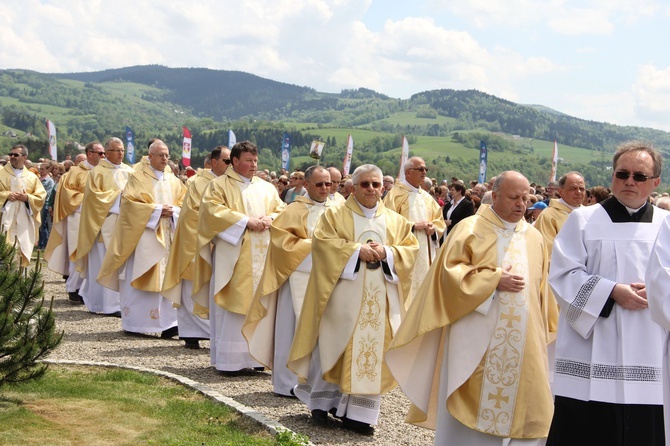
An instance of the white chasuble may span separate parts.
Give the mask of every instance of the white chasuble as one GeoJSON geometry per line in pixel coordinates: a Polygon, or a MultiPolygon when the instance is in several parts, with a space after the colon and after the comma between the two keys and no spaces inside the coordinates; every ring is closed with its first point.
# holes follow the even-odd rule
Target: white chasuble
{"type": "MultiPolygon", "coordinates": [[[[419,250],[413,272],[412,281],[412,295],[416,292],[424,279],[432,262],[435,258],[437,249],[439,246],[425,231],[420,230],[415,233],[419,243],[419,250]]],[[[429,210],[424,198],[420,192],[410,192],[408,195],[409,209],[408,217],[410,222],[420,222],[433,220],[428,214],[429,210]]]]}
{"type": "MultiPolygon", "coordinates": [[[[297,320],[299,319],[301,310],[305,295],[311,269],[311,254],[307,256],[310,258],[310,262],[304,262],[289,276],[288,280],[290,288],[293,307],[297,320]],[[307,265],[303,264],[310,263],[307,265]]],[[[303,205],[308,206],[309,210],[306,221],[306,229],[307,235],[311,238],[315,227],[318,220],[328,207],[318,204],[310,205],[306,203],[303,205]]]]}
{"type": "MultiPolygon", "coordinates": [[[[14,239],[18,241],[18,247],[23,255],[28,259],[31,257],[33,248],[36,242],[35,227],[35,223],[28,206],[26,202],[18,201],[6,201],[2,213],[2,228],[7,235],[7,240],[12,244],[14,239]]],[[[22,176],[12,176],[10,182],[10,188],[11,192],[26,192],[26,185],[22,176]]]]}
{"type": "MultiPolygon", "coordinates": [[[[477,430],[497,436],[506,437],[510,436],[519,385],[525,345],[529,298],[527,288],[517,293],[497,291],[497,318],[485,357],[483,379],[478,411],[477,430]]],[[[522,276],[525,283],[529,283],[527,250],[525,232],[529,226],[525,226],[521,231],[517,232],[496,227],[499,266],[505,270],[511,267],[510,274],[522,276]]]]}

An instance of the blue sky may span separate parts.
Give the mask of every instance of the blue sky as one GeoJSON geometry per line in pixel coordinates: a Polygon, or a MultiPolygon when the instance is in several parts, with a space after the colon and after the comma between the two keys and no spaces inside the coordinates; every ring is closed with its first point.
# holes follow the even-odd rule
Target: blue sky
{"type": "Polygon", "coordinates": [[[114,0],[4,0],[0,6],[0,68],[23,68],[46,72],[92,71],[141,64],[159,64],[175,67],[202,67],[243,71],[276,80],[311,87],[320,91],[337,92],[344,88],[368,87],[394,97],[406,98],[414,93],[438,88],[477,89],[518,103],[543,105],[581,118],[624,125],[637,125],[670,131],[670,51],[665,50],[670,38],[670,2],[666,0],[581,0],[419,0],[409,1],[341,0],[201,0],[197,2],[182,0],[114,0]]]}

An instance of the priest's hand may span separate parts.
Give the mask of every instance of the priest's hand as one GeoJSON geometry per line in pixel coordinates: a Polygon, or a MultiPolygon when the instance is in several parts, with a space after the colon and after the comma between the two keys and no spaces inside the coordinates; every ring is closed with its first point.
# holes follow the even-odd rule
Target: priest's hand
{"type": "Polygon", "coordinates": [[[648,308],[648,302],[646,298],[646,289],[643,283],[634,283],[629,285],[617,283],[611,293],[610,296],[617,304],[626,309],[635,311],[648,308]]]}
{"type": "Polygon", "coordinates": [[[386,251],[383,246],[383,245],[376,242],[371,242],[367,244],[374,249],[375,253],[375,261],[385,260],[386,258],[386,251]]]}
{"type": "Polygon", "coordinates": [[[375,250],[371,243],[366,244],[362,244],[360,248],[359,255],[359,260],[366,262],[375,262],[379,261],[378,254],[375,250]]]}
{"type": "Polygon", "coordinates": [[[164,204],[162,209],[161,212],[161,218],[165,218],[172,217],[173,213],[172,205],[164,204]]]}
{"type": "Polygon", "coordinates": [[[266,222],[262,219],[266,217],[260,218],[250,217],[247,222],[247,228],[252,231],[258,232],[262,232],[269,228],[269,224],[266,225],[266,222]]]}
{"type": "Polygon", "coordinates": [[[264,230],[266,230],[270,229],[272,222],[273,221],[271,217],[267,216],[263,216],[260,220],[262,221],[264,226],[264,230]]]}
{"type": "Polygon", "coordinates": [[[511,265],[502,270],[502,275],[496,289],[499,291],[516,293],[522,291],[525,287],[524,277],[508,273],[511,269],[511,265]]]}
{"type": "Polygon", "coordinates": [[[23,192],[11,192],[8,197],[7,199],[12,202],[15,201],[21,201],[26,202],[28,201],[28,197],[27,193],[23,192]]]}

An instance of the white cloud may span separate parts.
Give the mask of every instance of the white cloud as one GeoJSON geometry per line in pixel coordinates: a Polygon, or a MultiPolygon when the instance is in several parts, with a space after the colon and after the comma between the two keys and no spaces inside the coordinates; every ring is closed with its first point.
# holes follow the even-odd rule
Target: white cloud
{"type": "Polygon", "coordinates": [[[651,122],[659,128],[663,128],[670,131],[670,67],[660,69],[652,65],[643,65],[638,68],[635,84],[633,85],[632,90],[635,103],[634,108],[636,117],[642,121],[651,122]]]}

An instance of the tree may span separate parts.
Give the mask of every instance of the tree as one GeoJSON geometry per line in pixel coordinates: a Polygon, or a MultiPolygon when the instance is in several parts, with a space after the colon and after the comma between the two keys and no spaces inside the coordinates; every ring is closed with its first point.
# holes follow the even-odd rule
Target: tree
{"type": "Polygon", "coordinates": [[[41,260],[38,253],[35,267],[31,269],[17,267],[16,256],[16,246],[9,245],[4,233],[0,233],[0,388],[7,383],[27,381],[42,376],[47,370],[47,364],[36,362],[55,348],[61,341],[63,333],[56,333],[55,320],[52,307],[53,297],[48,307],[44,306],[43,288],[44,284],[41,278],[41,260]]]}

